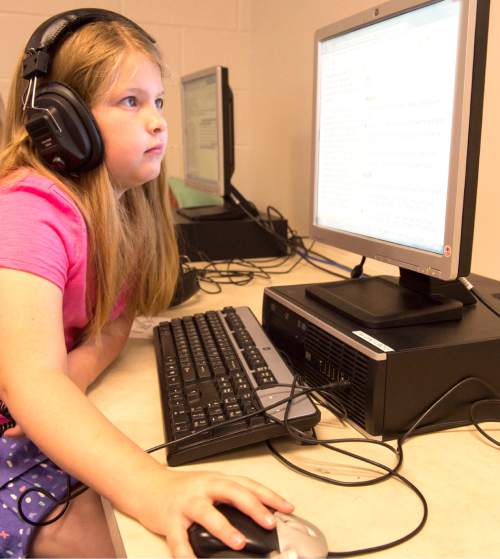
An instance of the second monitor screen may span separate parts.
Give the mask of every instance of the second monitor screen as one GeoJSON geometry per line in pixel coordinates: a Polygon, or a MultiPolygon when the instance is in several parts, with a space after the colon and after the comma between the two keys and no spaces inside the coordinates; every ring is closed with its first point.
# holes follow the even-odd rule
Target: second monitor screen
{"type": "Polygon", "coordinates": [[[184,148],[187,152],[185,157],[186,165],[186,175],[191,178],[217,183],[219,178],[218,120],[217,115],[217,83],[216,74],[198,78],[183,83],[183,89],[185,124],[185,141],[184,148]]]}

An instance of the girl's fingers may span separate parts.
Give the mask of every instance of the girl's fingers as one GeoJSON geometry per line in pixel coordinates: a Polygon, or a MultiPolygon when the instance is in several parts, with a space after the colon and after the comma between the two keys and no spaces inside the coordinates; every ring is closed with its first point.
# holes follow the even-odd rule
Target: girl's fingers
{"type": "Polygon", "coordinates": [[[175,559],[180,558],[195,559],[195,555],[191,547],[186,529],[182,522],[179,520],[168,519],[168,528],[166,531],[166,537],[168,546],[172,556],[175,559]]]}
{"type": "Polygon", "coordinates": [[[271,529],[277,524],[272,510],[288,513],[293,512],[293,506],[275,492],[260,484],[248,478],[236,476],[227,477],[216,474],[205,474],[196,478],[192,478],[195,483],[191,486],[191,495],[184,493],[181,499],[183,503],[178,502],[182,517],[172,518],[169,514],[166,533],[168,546],[174,557],[195,557],[190,545],[187,529],[192,523],[200,524],[211,534],[220,540],[229,548],[235,550],[240,550],[245,547],[246,542],[243,534],[233,526],[228,518],[214,507],[214,503],[226,503],[238,509],[264,528],[271,529]]]}
{"type": "Polygon", "coordinates": [[[287,513],[293,512],[294,506],[278,494],[267,487],[249,478],[235,476],[232,479],[250,491],[265,505],[280,512],[287,513]]]}
{"type": "Polygon", "coordinates": [[[213,485],[211,496],[213,500],[229,504],[237,508],[263,527],[269,529],[275,528],[275,518],[273,514],[263,503],[260,497],[257,493],[258,489],[248,486],[244,486],[241,480],[222,480],[218,483],[213,485]]]}
{"type": "Polygon", "coordinates": [[[24,436],[24,432],[20,426],[15,426],[5,431],[4,434],[5,437],[16,438],[24,436]]]}

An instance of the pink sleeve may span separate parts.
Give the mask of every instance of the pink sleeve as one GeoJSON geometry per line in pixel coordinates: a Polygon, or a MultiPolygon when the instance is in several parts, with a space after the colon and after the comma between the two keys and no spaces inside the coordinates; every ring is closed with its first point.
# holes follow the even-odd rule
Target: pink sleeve
{"type": "Polygon", "coordinates": [[[39,188],[26,185],[0,191],[0,267],[19,270],[35,274],[49,280],[63,290],[72,271],[72,264],[78,261],[83,245],[82,240],[86,234],[85,224],[77,208],[55,188],[39,188]]]}

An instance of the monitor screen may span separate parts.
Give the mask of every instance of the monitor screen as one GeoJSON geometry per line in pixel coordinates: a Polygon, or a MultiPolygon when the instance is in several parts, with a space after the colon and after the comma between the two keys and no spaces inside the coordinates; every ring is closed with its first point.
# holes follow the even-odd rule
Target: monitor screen
{"type": "Polygon", "coordinates": [[[444,280],[468,274],[470,267],[481,122],[486,33],[476,0],[442,0],[433,2],[413,0],[394,0],[319,30],[316,35],[315,77],[314,184],[312,211],[312,236],[344,249],[444,280]]]}
{"type": "Polygon", "coordinates": [[[232,126],[232,101],[228,98],[227,69],[218,66],[185,76],[181,78],[183,122],[183,139],[185,182],[189,186],[224,197],[226,185],[231,177],[231,161],[227,162],[227,156],[232,147],[229,143],[233,140],[228,135],[228,127],[232,126]]]}

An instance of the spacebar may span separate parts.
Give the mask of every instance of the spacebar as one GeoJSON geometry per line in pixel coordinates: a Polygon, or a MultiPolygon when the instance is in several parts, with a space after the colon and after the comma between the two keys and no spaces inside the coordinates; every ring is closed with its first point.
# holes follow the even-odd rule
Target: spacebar
{"type": "Polygon", "coordinates": [[[245,420],[240,421],[228,424],[221,424],[214,428],[214,435],[216,436],[229,434],[248,430],[248,425],[245,420]]]}

